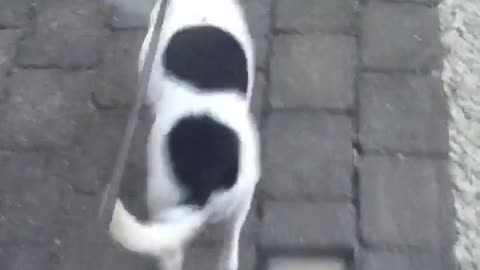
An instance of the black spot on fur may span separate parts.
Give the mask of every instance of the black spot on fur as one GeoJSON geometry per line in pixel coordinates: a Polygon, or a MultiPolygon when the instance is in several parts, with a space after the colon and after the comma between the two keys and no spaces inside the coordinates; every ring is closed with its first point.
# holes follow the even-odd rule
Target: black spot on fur
{"type": "Polygon", "coordinates": [[[245,93],[247,89],[248,82],[247,63],[246,57],[242,48],[238,41],[230,34],[218,28],[210,26],[201,26],[199,27],[192,27],[181,30],[174,34],[169,43],[164,54],[164,64],[166,71],[173,75],[179,79],[184,80],[205,91],[216,91],[222,88],[233,88],[245,93]]]}
{"type": "Polygon", "coordinates": [[[212,192],[218,190],[231,188],[236,182],[238,172],[239,160],[239,143],[237,135],[233,130],[226,126],[205,115],[201,116],[193,116],[182,118],[171,130],[168,135],[168,149],[173,171],[177,179],[186,190],[188,194],[185,203],[203,206],[208,200],[212,192]]]}

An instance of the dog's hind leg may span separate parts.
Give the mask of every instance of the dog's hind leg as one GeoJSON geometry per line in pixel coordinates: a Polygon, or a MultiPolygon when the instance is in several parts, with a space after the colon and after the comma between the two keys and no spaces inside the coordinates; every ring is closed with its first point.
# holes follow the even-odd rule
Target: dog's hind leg
{"type": "Polygon", "coordinates": [[[225,235],[223,240],[223,244],[219,264],[219,270],[237,270],[239,262],[239,246],[241,230],[249,212],[253,195],[253,191],[245,197],[242,203],[239,207],[235,212],[234,216],[226,222],[225,235]]]}

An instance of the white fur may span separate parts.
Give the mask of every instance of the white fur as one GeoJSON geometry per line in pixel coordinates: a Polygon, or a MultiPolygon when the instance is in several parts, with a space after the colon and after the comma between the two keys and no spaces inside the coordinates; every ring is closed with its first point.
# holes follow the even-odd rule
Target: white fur
{"type": "MultiPolygon", "coordinates": [[[[260,176],[260,161],[257,129],[249,112],[249,107],[254,81],[254,50],[241,7],[236,0],[170,0],[162,30],[149,81],[147,101],[155,117],[148,144],[147,204],[151,220],[149,224],[143,224],[125,210],[121,202],[117,201],[110,227],[111,236],[126,248],[132,251],[157,257],[161,266],[166,270],[180,270],[183,259],[183,248],[200,230],[205,223],[224,221],[227,225],[223,249],[219,265],[220,270],[236,270],[238,266],[238,245],[241,229],[248,213],[256,184],[260,176]],[[198,209],[185,206],[177,206],[185,194],[176,181],[166,154],[166,135],[176,122],[183,116],[205,113],[234,130],[238,135],[240,143],[240,161],[237,182],[231,189],[213,194],[204,208],[198,209]],[[236,91],[207,93],[196,90],[193,86],[166,75],[161,64],[161,56],[173,34],[184,27],[207,24],[217,26],[233,35],[239,42],[246,53],[249,79],[247,97],[234,93],[236,91]]],[[[161,0],[158,0],[151,13],[149,30],[142,46],[139,58],[139,73],[143,68],[145,57],[149,49],[152,34],[161,0]]]]}
{"type": "Polygon", "coordinates": [[[205,217],[198,212],[193,212],[192,209],[174,209],[181,211],[182,218],[165,220],[165,222],[161,222],[146,224],[141,223],[125,209],[120,200],[117,200],[114,213],[110,227],[110,231],[117,241],[132,251],[153,256],[158,256],[166,252],[177,249],[179,242],[185,242],[192,237],[196,229],[200,227],[203,222],[205,217]]]}

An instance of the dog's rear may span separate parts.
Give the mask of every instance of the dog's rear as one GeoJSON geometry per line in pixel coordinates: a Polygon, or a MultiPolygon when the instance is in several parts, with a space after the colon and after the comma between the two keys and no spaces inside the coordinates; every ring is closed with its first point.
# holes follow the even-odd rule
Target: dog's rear
{"type": "MultiPolygon", "coordinates": [[[[151,221],[147,223],[141,223],[124,208],[119,200],[116,205],[110,229],[113,238],[131,251],[163,258],[163,267],[167,269],[180,269],[183,255],[182,247],[190,241],[207,222],[227,220],[226,240],[220,263],[222,269],[236,270],[238,262],[238,240],[241,228],[245,220],[259,175],[259,151],[257,130],[248,109],[252,93],[255,63],[252,43],[242,11],[236,0],[170,0],[150,77],[148,100],[155,118],[148,145],[148,161],[147,198],[151,221]]],[[[142,71],[160,5],[160,0],[152,11],[149,30],[142,47],[139,59],[139,70],[142,71]]]]}

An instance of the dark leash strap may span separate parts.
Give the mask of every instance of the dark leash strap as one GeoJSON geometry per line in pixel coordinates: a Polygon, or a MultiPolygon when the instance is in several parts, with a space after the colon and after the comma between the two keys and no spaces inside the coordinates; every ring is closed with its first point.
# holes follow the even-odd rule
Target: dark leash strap
{"type": "MultiPolygon", "coordinates": [[[[160,5],[145,59],[144,65],[138,81],[138,90],[135,102],[129,114],[118,156],[114,165],[110,182],[106,185],[104,190],[100,195],[99,202],[99,207],[96,219],[90,221],[90,226],[86,227],[85,235],[75,240],[75,244],[67,253],[69,258],[66,263],[68,269],[97,270],[110,270],[119,266],[118,262],[120,258],[116,256],[117,252],[109,246],[107,241],[109,241],[108,232],[114,208],[115,202],[119,195],[120,184],[122,180],[126,163],[138,121],[140,111],[145,100],[152,68],[158,45],[161,30],[165,17],[168,0],[162,0],[160,5]]],[[[82,236],[82,231],[77,233],[82,236]]]]}
{"type": "Polygon", "coordinates": [[[98,210],[97,217],[88,221],[87,226],[76,232],[73,245],[66,244],[63,248],[66,255],[63,269],[100,270],[110,270],[115,269],[121,265],[122,255],[118,256],[118,252],[108,244],[109,239],[108,232],[116,199],[118,198],[120,185],[124,172],[126,163],[137,124],[141,108],[145,100],[151,71],[158,45],[161,30],[165,17],[166,10],[169,0],[163,0],[159,8],[151,39],[143,68],[138,81],[138,90],[135,102],[129,114],[128,120],[125,131],[116,161],[113,169],[111,181],[106,185],[104,190],[98,199],[100,205],[98,210]]]}
{"type": "Polygon", "coordinates": [[[99,210],[98,211],[98,219],[103,229],[108,230],[114,208],[115,202],[119,194],[119,188],[124,172],[126,163],[138,121],[140,110],[145,100],[152,67],[157,49],[161,30],[165,17],[168,0],[161,0],[160,8],[159,8],[156,21],[154,26],[150,43],[146,56],[144,65],[138,81],[139,86],[134,106],[131,109],[119,152],[114,166],[111,180],[106,186],[103,193],[101,194],[99,210]]]}
{"type": "Polygon", "coordinates": [[[113,257],[119,254],[115,249],[108,245],[108,241],[111,241],[108,235],[109,226],[111,221],[115,202],[119,195],[120,184],[125,170],[125,167],[141,109],[146,97],[148,85],[158,43],[162,26],[165,19],[165,14],[169,0],[163,0],[158,11],[157,17],[142,71],[138,80],[138,90],[135,102],[129,114],[125,131],[116,161],[113,170],[111,179],[98,199],[100,205],[97,213],[97,217],[92,220],[87,221],[87,226],[80,229],[73,238],[74,242],[68,242],[69,238],[63,248],[65,255],[62,269],[101,270],[109,270],[118,268],[121,258],[113,257]]]}

